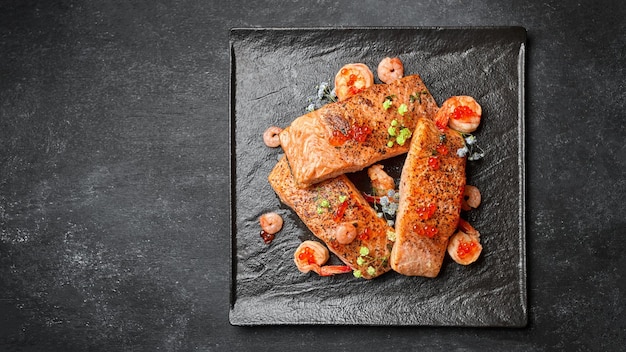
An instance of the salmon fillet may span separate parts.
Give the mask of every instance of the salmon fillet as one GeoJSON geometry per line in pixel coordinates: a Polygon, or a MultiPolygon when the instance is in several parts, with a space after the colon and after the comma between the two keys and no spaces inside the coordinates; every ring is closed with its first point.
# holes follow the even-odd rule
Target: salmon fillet
{"type": "Polygon", "coordinates": [[[387,238],[387,231],[393,231],[384,218],[379,218],[354,185],[344,174],[327,180],[308,188],[301,188],[297,187],[285,156],[283,157],[271,171],[268,178],[270,184],[283,203],[293,209],[315,236],[321,240],[327,245],[328,249],[354,270],[359,270],[363,278],[370,279],[378,276],[390,270],[389,260],[392,244],[387,238]],[[338,227],[343,223],[353,223],[357,229],[358,236],[349,244],[340,244],[335,235],[338,227]],[[367,255],[361,256],[363,247],[367,248],[367,255]],[[360,264],[359,256],[363,258],[360,264]]]}
{"type": "Polygon", "coordinates": [[[400,197],[395,226],[396,238],[391,255],[390,262],[391,268],[402,275],[433,277],[438,275],[444,258],[449,237],[456,231],[460,216],[462,196],[466,180],[465,169],[466,158],[457,156],[456,151],[464,146],[464,140],[459,133],[449,129],[442,131],[437,128],[434,122],[428,119],[420,119],[417,124],[402,172],[399,187],[400,197]]]}
{"type": "Polygon", "coordinates": [[[360,93],[340,102],[328,104],[319,109],[297,118],[279,134],[281,145],[289,162],[297,187],[306,187],[341,174],[358,171],[378,161],[396,156],[407,152],[409,148],[408,140],[402,145],[395,143],[389,148],[388,143],[393,137],[388,133],[394,119],[400,127],[405,127],[412,132],[418,119],[424,117],[432,119],[438,108],[435,101],[422,81],[419,75],[410,75],[389,84],[376,84],[360,93]],[[387,98],[392,105],[385,108],[384,103],[387,98]],[[407,111],[398,110],[403,103],[407,111]]]}

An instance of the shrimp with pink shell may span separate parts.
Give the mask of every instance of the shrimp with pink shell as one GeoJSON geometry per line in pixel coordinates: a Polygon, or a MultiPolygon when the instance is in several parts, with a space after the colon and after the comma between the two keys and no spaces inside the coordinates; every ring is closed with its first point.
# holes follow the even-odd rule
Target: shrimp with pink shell
{"type": "Polygon", "coordinates": [[[480,242],[480,233],[470,225],[467,221],[460,219],[458,227],[459,227],[458,231],[451,237],[448,243],[447,251],[451,258],[457,263],[463,265],[468,265],[474,263],[479,257],[482,251],[482,246],[480,242]]]}
{"type": "Polygon", "coordinates": [[[294,261],[299,271],[306,273],[312,271],[321,276],[329,276],[337,274],[351,273],[353,269],[349,266],[345,265],[324,265],[329,259],[329,252],[327,248],[319,242],[310,240],[306,240],[300,244],[294,253],[294,261]]]}
{"type": "Polygon", "coordinates": [[[271,148],[275,148],[280,146],[280,140],[279,135],[282,131],[282,128],[276,126],[272,126],[268,128],[267,128],[263,134],[263,138],[264,142],[267,146],[271,148]]]}
{"type": "Polygon", "coordinates": [[[377,68],[377,74],[379,79],[384,83],[390,83],[404,76],[404,67],[402,61],[397,57],[391,58],[387,57],[381,60],[377,68]]]}
{"type": "Polygon", "coordinates": [[[475,131],[478,127],[481,121],[482,112],[482,108],[472,96],[453,96],[449,98],[442,104],[435,117],[436,126],[442,129],[448,127],[462,133],[470,133],[475,131]]]}

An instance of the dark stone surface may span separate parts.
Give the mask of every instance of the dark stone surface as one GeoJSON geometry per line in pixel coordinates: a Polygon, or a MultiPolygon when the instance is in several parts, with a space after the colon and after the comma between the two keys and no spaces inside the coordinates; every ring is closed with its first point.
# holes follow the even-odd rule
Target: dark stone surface
{"type": "MultiPolygon", "coordinates": [[[[495,28],[414,28],[394,29],[372,28],[252,30],[235,29],[231,33],[233,72],[232,88],[234,169],[233,182],[234,290],[230,320],[233,325],[283,324],[342,324],[452,326],[526,326],[527,307],[523,213],[523,144],[523,62],[526,33],[522,27],[499,27],[495,28]],[[269,125],[288,126],[294,118],[303,114],[311,96],[322,81],[330,82],[343,63],[361,62],[375,69],[380,59],[395,52],[403,60],[405,75],[419,73],[435,101],[440,102],[453,95],[471,93],[482,105],[481,125],[474,135],[486,154],[480,161],[467,161],[467,181],[479,188],[484,199],[479,210],[461,214],[480,231],[484,254],[476,266],[461,266],[446,258],[437,279],[407,277],[391,272],[370,282],[347,275],[330,278],[302,275],[293,264],[293,253],[303,239],[315,239],[311,232],[287,206],[281,204],[268,182],[268,175],[283,153],[281,148],[268,148],[263,144],[262,133],[269,125]],[[258,217],[268,211],[278,211],[284,217],[284,227],[269,246],[260,240],[258,217]]],[[[405,155],[381,161],[398,185],[405,155]]],[[[371,184],[365,170],[347,175],[362,192],[371,192],[371,184]]]]}
{"type": "Polygon", "coordinates": [[[0,349],[12,351],[81,350],[257,350],[307,349],[368,350],[393,349],[460,350],[621,350],[626,342],[624,261],[626,224],[623,197],[626,192],[626,149],[624,143],[626,8],[620,1],[600,1],[592,4],[552,1],[503,2],[486,0],[470,2],[446,1],[403,2],[341,1],[332,2],[278,1],[269,3],[178,1],[165,2],[7,1],[0,4],[0,349]],[[487,328],[280,327],[242,328],[228,324],[230,280],[229,163],[229,63],[228,36],[230,27],[389,26],[473,26],[478,25],[519,25],[528,31],[526,82],[528,327],[517,329],[487,328]]]}

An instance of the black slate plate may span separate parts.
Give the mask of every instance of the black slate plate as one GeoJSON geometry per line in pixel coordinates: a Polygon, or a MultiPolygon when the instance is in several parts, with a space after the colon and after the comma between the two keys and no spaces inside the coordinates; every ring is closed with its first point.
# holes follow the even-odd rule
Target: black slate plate
{"type": "MultiPolygon", "coordinates": [[[[232,284],[230,322],[235,325],[313,324],[416,325],[447,326],[525,326],[527,321],[524,191],[524,66],[526,31],[520,27],[490,28],[397,28],[235,29],[230,32],[231,63],[232,221],[232,284]],[[316,94],[315,86],[323,81],[330,82],[343,63],[364,62],[374,71],[379,61],[386,56],[399,56],[404,62],[406,74],[419,73],[439,104],[449,96],[464,94],[474,96],[484,109],[481,126],[475,134],[486,155],[483,159],[468,163],[468,183],[479,187],[484,198],[480,208],[464,215],[481,233],[483,254],[477,262],[467,267],[459,266],[447,257],[438,278],[405,277],[392,272],[370,281],[355,278],[350,274],[328,277],[299,273],[292,261],[293,252],[300,242],[314,237],[291,210],[280,203],[267,181],[267,175],[282,154],[281,148],[265,148],[262,139],[262,132],[270,125],[285,126],[305,112],[308,97],[316,94]],[[278,211],[285,220],[284,228],[270,245],[265,245],[259,235],[258,216],[267,211],[278,211]]],[[[384,162],[393,175],[398,178],[404,157],[398,157],[384,162]]],[[[362,172],[349,175],[358,184],[364,184],[362,172]]]]}

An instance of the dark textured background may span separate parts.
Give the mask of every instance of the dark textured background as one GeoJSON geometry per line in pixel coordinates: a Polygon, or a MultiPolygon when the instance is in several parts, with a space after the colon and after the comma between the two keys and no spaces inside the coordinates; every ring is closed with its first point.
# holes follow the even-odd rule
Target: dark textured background
{"type": "Polygon", "coordinates": [[[293,349],[376,350],[621,350],[626,343],[625,295],[626,207],[622,199],[626,193],[625,100],[626,6],[620,1],[576,2],[575,1],[475,1],[278,1],[272,2],[160,1],[128,2],[100,1],[3,1],[0,5],[0,350],[18,351],[207,350],[275,350],[293,349]],[[228,35],[230,27],[338,26],[432,26],[519,25],[528,29],[526,110],[527,154],[527,225],[529,324],[524,329],[333,327],[234,327],[228,324],[230,268],[229,257],[229,64],[228,35]]]}

